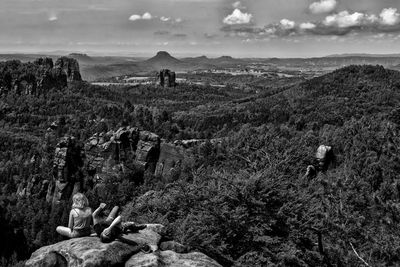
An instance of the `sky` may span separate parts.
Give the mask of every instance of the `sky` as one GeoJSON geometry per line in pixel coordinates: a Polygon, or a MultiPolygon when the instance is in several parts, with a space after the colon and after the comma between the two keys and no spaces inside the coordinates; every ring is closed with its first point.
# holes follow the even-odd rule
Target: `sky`
{"type": "Polygon", "coordinates": [[[237,57],[316,57],[334,54],[349,53],[400,53],[400,0],[214,0],[0,0],[0,53],[39,53],[57,51],[79,52],[91,54],[118,55],[137,55],[150,56],[161,50],[165,50],[176,56],[197,56],[204,55],[212,57],[226,55],[237,57]]]}

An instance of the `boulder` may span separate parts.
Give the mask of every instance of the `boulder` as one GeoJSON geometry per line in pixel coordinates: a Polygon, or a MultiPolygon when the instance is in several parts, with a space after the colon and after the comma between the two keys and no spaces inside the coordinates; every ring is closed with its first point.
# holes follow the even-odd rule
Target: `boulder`
{"type": "Polygon", "coordinates": [[[98,237],[82,237],[60,242],[55,244],[43,247],[34,252],[29,260],[24,265],[28,267],[40,267],[73,266],[80,267],[89,266],[93,267],[98,266],[121,266],[134,254],[140,251],[141,247],[124,243],[117,241],[110,243],[102,243],[98,237]]]}
{"type": "Polygon", "coordinates": [[[334,161],[334,157],[335,157],[331,146],[324,145],[320,145],[317,150],[315,157],[318,163],[318,166],[319,170],[325,172],[328,168],[330,164],[334,161]]]}
{"type": "Polygon", "coordinates": [[[147,224],[145,229],[141,230],[137,233],[131,233],[124,235],[124,239],[126,239],[128,244],[132,242],[141,245],[147,245],[150,247],[151,251],[157,251],[158,249],[158,245],[160,241],[164,231],[164,226],[160,224],[147,224]]]}
{"type": "Polygon", "coordinates": [[[125,267],[156,267],[160,266],[165,267],[220,267],[222,266],[209,257],[202,253],[197,252],[193,252],[185,254],[180,254],[173,251],[158,251],[148,254],[141,252],[134,255],[126,262],[125,267]]]}

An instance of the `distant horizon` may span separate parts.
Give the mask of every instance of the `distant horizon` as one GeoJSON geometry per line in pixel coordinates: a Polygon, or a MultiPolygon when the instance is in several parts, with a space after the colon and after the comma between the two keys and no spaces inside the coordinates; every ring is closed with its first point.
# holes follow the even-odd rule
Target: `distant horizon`
{"type": "Polygon", "coordinates": [[[385,57],[396,56],[400,57],[400,52],[386,53],[378,53],[356,52],[335,53],[318,56],[299,57],[293,57],[265,56],[266,57],[258,56],[236,56],[228,54],[209,54],[205,53],[201,54],[195,53],[185,53],[183,52],[179,53],[171,52],[167,50],[156,50],[152,53],[153,52],[114,52],[96,51],[92,51],[64,50],[36,51],[4,51],[0,50],[0,55],[34,55],[63,56],[71,54],[85,54],[90,57],[120,57],[143,58],[150,58],[156,55],[157,52],[164,51],[168,52],[172,56],[177,58],[194,57],[198,57],[205,56],[208,58],[217,58],[225,56],[229,56],[233,58],[240,59],[252,58],[255,59],[270,59],[274,58],[287,59],[294,59],[321,58],[339,56],[337,57],[350,56],[358,56],[381,57],[385,57]]]}

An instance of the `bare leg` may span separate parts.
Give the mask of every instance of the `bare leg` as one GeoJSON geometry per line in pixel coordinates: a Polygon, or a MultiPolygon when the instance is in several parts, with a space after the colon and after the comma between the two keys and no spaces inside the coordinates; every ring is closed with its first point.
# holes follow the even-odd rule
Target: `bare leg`
{"type": "Polygon", "coordinates": [[[62,235],[70,238],[72,236],[72,232],[70,228],[62,226],[58,226],[56,229],[57,232],[62,235]]]}
{"type": "Polygon", "coordinates": [[[114,206],[107,218],[106,221],[107,222],[112,222],[116,217],[118,213],[119,208],[118,206],[114,206]]]}

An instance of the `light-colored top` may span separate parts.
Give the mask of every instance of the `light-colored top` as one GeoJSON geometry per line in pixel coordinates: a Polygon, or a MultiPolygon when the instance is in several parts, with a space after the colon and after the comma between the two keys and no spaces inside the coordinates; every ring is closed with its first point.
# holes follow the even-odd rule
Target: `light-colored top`
{"type": "Polygon", "coordinates": [[[69,228],[71,228],[71,230],[80,231],[88,231],[90,230],[90,226],[92,219],[92,212],[91,208],[88,207],[83,209],[73,208],[70,213],[69,222],[69,228]]]}

